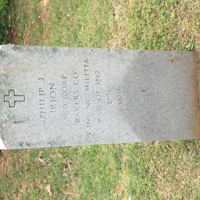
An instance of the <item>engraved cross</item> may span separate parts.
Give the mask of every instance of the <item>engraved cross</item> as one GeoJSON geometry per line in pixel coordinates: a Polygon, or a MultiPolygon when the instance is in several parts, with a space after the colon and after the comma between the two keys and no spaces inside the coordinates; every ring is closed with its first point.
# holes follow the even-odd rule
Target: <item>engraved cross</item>
{"type": "Polygon", "coordinates": [[[9,107],[15,107],[15,103],[18,102],[25,102],[25,95],[17,95],[15,94],[15,90],[9,90],[9,94],[8,95],[4,95],[4,102],[8,102],[9,103],[9,107]]]}

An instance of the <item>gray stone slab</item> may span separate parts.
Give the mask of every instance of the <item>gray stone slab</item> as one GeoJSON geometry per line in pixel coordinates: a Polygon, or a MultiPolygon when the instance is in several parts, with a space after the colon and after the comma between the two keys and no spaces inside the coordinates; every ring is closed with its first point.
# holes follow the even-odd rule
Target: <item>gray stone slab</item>
{"type": "Polygon", "coordinates": [[[1,148],[13,149],[22,148],[95,144],[120,143],[148,141],[163,140],[190,139],[199,137],[198,97],[197,90],[197,65],[194,52],[158,51],[120,50],[85,48],[34,47],[30,46],[1,45],[0,50],[0,128],[1,148]]]}

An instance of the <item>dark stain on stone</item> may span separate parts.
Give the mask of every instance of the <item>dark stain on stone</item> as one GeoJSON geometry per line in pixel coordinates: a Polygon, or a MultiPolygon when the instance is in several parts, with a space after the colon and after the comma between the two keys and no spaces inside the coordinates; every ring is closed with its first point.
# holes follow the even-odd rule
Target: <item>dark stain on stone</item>
{"type": "Polygon", "coordinates": [[[19,144],[21,147],[26,148],[30,146],[30,144],[28,142],[24,141],[20,141],[19,144]]]}
{"type": "Polygon", "coordinates": [[[7,57],[7,54],[2,50],[0,50],[0,56],[3,58],[7,57]]]}
{"type": "Polygon", "coordinates": [[[172,55],[168,55],[169,57],[168,61],[171,63],[174,63],[175,61],[179,61],[179,57],[178,59],[177,55],[173,56],[172,55]]]}
{"type": "Polygon", "coordinates": [[[57,53],[58,52],[58,48],[54,47],[53,48],[52,47],[53,53],[57,53]]]}
{"type": "Polygon", "coordinates": [[[15,51],[19,51],[19,50],[23,49],[23,47],[18,45],[13,45],[12,49],[15,51]]]}
{"type": "Polygon", "coordinates": [[[25,123],[27,121],[14,121],[14,125],[15,124],[25,123]]]}
{"type": "MultiPolygon", "coordinates": [[[[167,63],[162,62],[165,58],[165,52],[155,52],[152,54],[143,52],[143,54],[133,59],[128,68],[123,82],[122,89],[124,93],[125,104],[124,105],[125,111],[121,110],[121,112],[129,123],[133,134],[138,136],[143,141],[168,140],[172,140],[181,138],[183,139],[189,137],[188,132],[192,133],[191,138],[199,138],[200,136],[199,116],[197,102],[196,70],[193,64],[189,70],[189,66],[182,68],[186,70],[182,75],[182,78],[176,79],[179,75],[181,68],[177,68],[175,63],[172,65],[167,66],[167,63]],[[182,117],[194,121],[194,129],[189,129],[189,124],[185,126],[184,121],[181,121],[182,117]],[[187,110],[185,111],[181,110],[181,105],[187,106],[188,103],[190,107],[189,110],[190,114],[187,114],[187,110]],[[190,81],[190,76],[187,71],[191,71],[189,73],[194,75],[190,81]],[[185,89],[185,83],[189,81],[187,86],[185,89]],[[191,95],[194,88],[194,97],[191,95]],[[188,94],[185,97],[184,93],[188,94]]],[[[174,53],[169,51],[171,57],[174,57],[174,53]]],[[[175,60],[180,60],[177,56],[175,60]]],[[[193,55],[185,53],[189,56],[193,55]]]]}
{"type": "Polygon", "coordinates": [[[167,60],[172,63],[175,61],[172,59],[167,60]]]}
{"type": "Polygon", "coordinates": [[[14,120],[13,123],[15,124],[19,124],[24,123],[30,120],[29,119],[28,117],[27,119],[21,120],[14,120]]]}

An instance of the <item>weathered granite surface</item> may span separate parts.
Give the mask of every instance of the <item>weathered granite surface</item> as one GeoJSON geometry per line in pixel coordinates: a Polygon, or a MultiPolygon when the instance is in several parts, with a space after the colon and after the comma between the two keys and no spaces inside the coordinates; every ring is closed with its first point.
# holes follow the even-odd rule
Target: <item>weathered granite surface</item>
{"type": "Polygon", "coordinates": [[[37,47],[27,46],[1,45],[0,50],[0,139],[1,148],[11,149],[56,146],[134,142],[160,140],[191,139],[200,137],[199,129],[196,58],[194,52],[157,51],[121,50],[81,48],[37,47]]]}

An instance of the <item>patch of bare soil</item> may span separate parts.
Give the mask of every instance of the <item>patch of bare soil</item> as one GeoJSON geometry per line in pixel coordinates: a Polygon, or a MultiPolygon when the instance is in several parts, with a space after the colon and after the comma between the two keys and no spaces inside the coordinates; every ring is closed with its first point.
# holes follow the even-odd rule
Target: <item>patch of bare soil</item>
{"type": "Polygon", "coordinates": [[[40,13],[38,17],[39,17],[44,25],[46,22],[46,16],[48,8],[49,0],[41,0],[38,4],[38,10],[40,10],[40,13]]]}
{"type": "Polygon", "coordinates": [[[3,150],[0,150],[0,178],[4,175],[8,173],[9,167],[8,162],[9,164],[10,157],[8,152],[3,150]]]}

